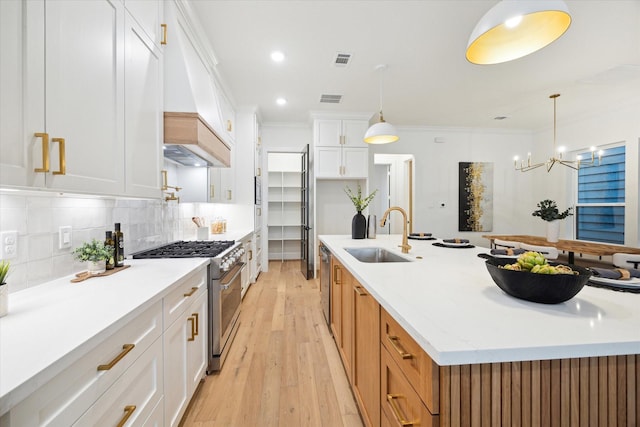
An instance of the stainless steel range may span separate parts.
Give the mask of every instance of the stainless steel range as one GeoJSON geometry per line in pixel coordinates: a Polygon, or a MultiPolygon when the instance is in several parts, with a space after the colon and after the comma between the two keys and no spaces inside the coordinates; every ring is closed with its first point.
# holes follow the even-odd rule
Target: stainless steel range
{"type": "Polygon", "coordinates": [[[244,250],[240,242],[230,241],[178,241],[166,245],[132,254],[132,258],[136,259],[153,258],[178,258],[201,257],[211,258],[208,273],[208,363],[207,374],[219,370],[222,366],[238,328],[241,298],[241,274],[246,265],[243,261],[244,250]]]}

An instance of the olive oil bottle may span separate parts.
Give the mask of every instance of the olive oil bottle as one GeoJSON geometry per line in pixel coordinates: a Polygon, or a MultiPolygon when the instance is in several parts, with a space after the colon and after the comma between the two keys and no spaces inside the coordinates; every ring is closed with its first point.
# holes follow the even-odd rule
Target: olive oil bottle
{"type": "Polygon", "coordinates": [[[122,267],[124,264],[124,256],[125,252],[124,245],[124,236],[121,230],[121,223],[115,223],[115,232],[114,230],[113,235],[115,250],[115,267],[122,267]]]}
{"type": "Polygon", "coordinates": [[[106,261],[106,270],[110,270],[114,268],[115,267],[115,243],[113,237],[113,232],[111,231],[106,231],[106,233],[104,245],[107,246],[111,246],[114,250],[112,253],[111,257],[106,261]]]}

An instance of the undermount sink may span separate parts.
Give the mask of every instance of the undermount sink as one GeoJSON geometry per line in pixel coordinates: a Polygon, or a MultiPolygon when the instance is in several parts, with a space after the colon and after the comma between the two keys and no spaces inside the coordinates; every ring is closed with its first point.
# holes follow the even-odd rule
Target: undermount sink
{"type": "Polygon", "coordinates": [[[358,260],[362,262],[371,263],[403,262],[410,262],[410,260],[385,249],[376,247],[366,247],[362,248],[344,248],[347,252],[353,256],[358,260]]]}

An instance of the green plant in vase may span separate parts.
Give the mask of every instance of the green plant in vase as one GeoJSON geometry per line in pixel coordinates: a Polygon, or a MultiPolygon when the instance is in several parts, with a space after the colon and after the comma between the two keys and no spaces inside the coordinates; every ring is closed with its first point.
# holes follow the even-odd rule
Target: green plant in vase
{"type": "Polygon", "coordinates": [[[6,278],[8,274],[10,266],[10,265],[9,261],[1,260],[0,263],[0,285],[5,285],[6,283],[6,278]]]}
{"type": "Polygon", "coordinates": [[[83,261],[87,262],[87,267],[90,274],[96,274],[103,273],[106,269],[106,263],[113,255],[114,251],[114,247],[110,245],[106,245],[101,241],[92,238],[91,242],[87,242],[74,250],[73,253],[74,257],[79,261],[83,261]]]}
{"type": "Polygon", "coordinates": [[[352,239],[364,239],[366,234],[366,218],[362,215],[362,211],[370,204],[378,190],[377,189],[367,196],[363,197],[361,186],[358,183],[357,189],[357,193],[355,193],[347,186],[345,186],[344,190],[356,209],[357,213],[352,220],[352,239]]]}
{"type": "Polygon", "coordinates": [[[538,209],[533,212],[532,216],[539,217],[545,221],[547,225],[547,236],[546,238],[548,242],[557,242],[559,239],[560,220],[564,219],[573,214],[571,213],[572,207],[560,212],[555,201],[547,199],[540,201],[537,205],[538,209]]]}
{"type": "Polygon", "coordinates": [[[10,266],[9,262],[5,260],[0,260],[0,318],[6,315],[8,311],[8,286],[6,282],[6,278],[8,274],[10,266]]]}

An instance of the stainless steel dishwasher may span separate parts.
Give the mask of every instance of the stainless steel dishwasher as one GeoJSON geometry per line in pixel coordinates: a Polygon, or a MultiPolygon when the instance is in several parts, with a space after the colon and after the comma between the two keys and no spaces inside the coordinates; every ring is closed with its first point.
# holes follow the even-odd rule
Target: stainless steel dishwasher
{"type": "Polygon", "coordinates": [[[321,306],[328,326],[330,326],[331,300],[331,251],[322,244],[320,245],[321,263],[321,282],[320,286],[321,292],[321,306]]]}

